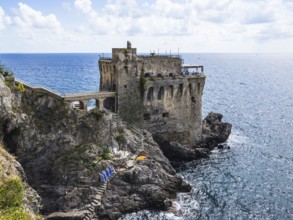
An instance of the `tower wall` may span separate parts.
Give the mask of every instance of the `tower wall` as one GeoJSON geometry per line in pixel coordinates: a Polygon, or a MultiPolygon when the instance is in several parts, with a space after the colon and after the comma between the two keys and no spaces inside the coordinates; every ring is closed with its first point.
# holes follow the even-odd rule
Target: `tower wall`
{"type": "Polygon", "coordinates": [[[152,133],[157,140],[162,141],[166,140],[171,141],[175,141],[184,144],[192,145],[201,139],[202,131],[202,93],[205,82],[205,74],[185,76],[181,76],[182,59],[178,57],[162,56],[138,56],[135,49],[128,45],[127,48],[112,48],[112,60],[100,60],[101,84],[101,89],[115,88],[116,94],[116,102],[117,112],[122,119],[143,129],[146,129],[152,133]]]}

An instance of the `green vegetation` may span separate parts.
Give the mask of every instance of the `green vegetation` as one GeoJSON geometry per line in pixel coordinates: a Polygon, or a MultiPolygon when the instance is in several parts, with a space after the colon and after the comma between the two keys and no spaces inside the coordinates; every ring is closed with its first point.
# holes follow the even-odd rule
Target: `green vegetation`
{"type": "Polygon", "coordinates": [[[123,133],[121,133],[115,138],[118,143],[120,146],[126,144],[126,139],[123,133]]]}
{"type": "Polygon", "coordinates": [[[111,158],[110,153],[111,155],[112,151],[111,147],[107,146],[105,146],[101,148],[101,152],[100,155],[103,160],[110,160],[111,158]]]}
{"type": "Polygon", "coordinates": [[[125,48],[123,52],[124,52],[125,57],[129,56],[128,55],[128,50],[125,48]]]}
{"type": "Polygon", "coordinates": [[[5,85],[12,91],[16,90],[15,89],[15,87],[10,83],[12,82],[6,81],[5,80],[5,85]]]}
{"type": "Polygon", "coordinates": [[[67,166],[71,164],[79,165],[84,164],[84,160],[86,159],[85,151],[89,149],[89,147],[84,145],[78,145],[73,148],[67,151],[59,158],[61,162],[64,166],[67,166]]]}
{"type": "Polygon", "coordinates": [[[145,91],[145,87],[147,80],[148,79],[143,76],[141,76],[140,81],[140,86],[141,96],[143,96],[145,91]]]}
{"type": "Polygon", "coordinates": [[[94,109],[90,111],[90,115],[91,115],[98,121],[104,116],[105,112],[106,111],[101,111],[97,109],[94,109]]]}
{"type": "Polygon", "coordinates": [[[0,184],[0,207],[1,209],[5,209],[13,207],[17,207],[21,206],[22,202],[23,194],[23,185],[20,179],[21,178],[11,178],[6,181],[0,184]]]}
{"type": "Polygon", "coordinates": [[[14,74],[12,71],[8,70],[5,66],[0,64],[0,74],[4,76],[4,77],[9,76],[13,76],[14,74]]]}
{"type": "Polygon", "coordinates": [[[31,215],[26,211],[23,205],[23,195],[24,187],[22,181],[13,170],[10,163],[14,160],[13,156],[7,153],[2,147],[2,143],[0,143],[0,220],[29,220],[33,219],[31,215]]]}
{"type": "Polygon", "coordinates": [[[20,178],[18,177],[10,177],[8,180],[4,181],[2,180],[0,183],[0,220],[28,220],[32,219],[32,216],[24,209],[23,204],[23,188],[24,190],[23,184],[20,178]]]}
{"type": "Polygon", "coordinates": [[[24,91],[25,93],[25,89],[23,84],[21,83],[19,83],[17,87],[17,89],[23,93],[24,91]]]}

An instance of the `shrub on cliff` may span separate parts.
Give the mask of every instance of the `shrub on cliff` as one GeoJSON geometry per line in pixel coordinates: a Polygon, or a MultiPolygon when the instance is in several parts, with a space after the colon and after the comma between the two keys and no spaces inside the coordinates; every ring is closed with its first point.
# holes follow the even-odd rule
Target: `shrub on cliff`
{"type": "Polygon", "coordinates": [[[90,115],[91,115],[98,121],[104,116],[105,112],[104,111],[96,110],[98,109],[94,109],[90,111],[90,115]]]}
{"type": "Polygon", "coordinates": [[[4,77],[8,76],[12,76],[15,74],[13,72],[8,70],[4,65],[0,64],[0,74],[4,76],[4,77]]]}
{"type": "Polygon", "coordinates": [[[23,207],[23,184],[20,178],[16,177],[13,177],[9,179],[0,183],[0,220],[27,220],[32,219],[32,218],[23,207]]]}
{"type": "Polygon", "coordinates": [[[0,142],[0,220],[30,220],[35,219],[32,212],[29,211],[27,205],[24,201],[32,198],[25,194],[25,188],[24,184],[21,179],[20,174],[18,171],[17,164],[13,156],[3,149],[1,141],[0,142]],[[25,195],[27,197],[24,199],[25,195]]]}
{"type": "Polygon", "coordinates": [[[126,144],[126,139],[123,133],[119,133],[121,134],[117,135],[117,137],[115,138],[119,145],[120,146],[126,144]]]}
{"type": "Polygon", "coordinates": [[[21,205],[22,204],[23,192],[23,185],[20,179],[18,178],[11,178],[7,180],[0,184],[0,208],[3,209],[11,207],[17,207],[21,205]]]}

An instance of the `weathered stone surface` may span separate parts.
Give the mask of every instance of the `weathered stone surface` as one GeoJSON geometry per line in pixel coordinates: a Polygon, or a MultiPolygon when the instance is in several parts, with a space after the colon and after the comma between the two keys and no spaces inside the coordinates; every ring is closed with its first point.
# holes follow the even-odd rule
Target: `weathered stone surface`
{"type": "Polygon", "coordinates": [[[165,156],[169,159],[175,161],[188,161],[205,157],[208,157],[209,153],[213,149],[219,144],[225,142],[228,138],[231,132],[232,124],[222,122],[223,115],[219,113],[209,113],[207,117],[203,121],[203,129],[202,140],[200,141],[194,146],[183,145],[176,142],[165,141],[161,141],[161,139],[156,139],[165,156]]]}
{"type": "MultiPolygon", "coordinates": [[[[53,96],[28,89],[23,93],[19,92],[11,93],[9,97],[1,98],[0,103],[6,106],[1,111],[0,137],[4,140],[7,149],[15,154],[23,166],[29,182],[37,191],[42,198],[43,206],[43,213],[63,212],[58,218],[71,218],[77,210],[83,211],[94,199],[98,193],[98,188],[101,184],[98,173],[110,166],[117,168],[126,168],[125,170],[116,174],[111,180],[105,193],[102,197],[101,204],[93,218],[106,219],[116,219],[123,214],[144,209],[166,209],[164,200],[176,197],[176,192],[189,191],[191,187],[183,182],[182,178],[178,176],[152,137],[141,131],[133,129],[119,119],[113,120],[110,113],[104,112],[101,118],[97,117],[101,112],[88,113],[81,111],[70,110],[67,104],[53,96]],[[143,135],[144,149],[147,155],[147,160],[134,163],[132,169],[125,167],[129,158],[113,158],[109,160],[101,159],[102,146],[112,146],[129,151],[129,157],[132,157],[141,146],[143,135]],[[116,137],[121,134],[125,137],[125,144],[118,143],[116,137]]],[[[1,79],[1,88],[7,88],[1,79]]]]}
{"type": "Polygon", "coordinates": [[[222,143],[226,141],[231,133],[232,125],[229,123],[222,122],[223,115],[219,113],[214,113],[212,112],[208,114],[208,115],[203,121],[203,130],[202,141],[198,144],[199,146],[207,148],[212,149],[218,145],[220,143],[222,143]]]}
{"type": "Polygon", "coordinates": [[[136,48],[112,48],[112,58],[100,58],[99,65],[101,77],[100,84],[100,91],[116,91],[117,103],[115,107],[121,118],[126,121],[150,132],[155,135],[163,141],[175,141],[184,144],[194,145],[200,139],[202,132],[202,97],[205,80],[205,76],[203,72],[203,67],[195,65],[197,71],[198,68],[202,69],[202,74],[189,74],[185,76],[181,76],[183,60],[178,56],[166,56],[162,55],[140,56],[137,52],[136,48]]]}
{"type": "Polygon", "coordinates": [[[83,220],[83,218],[85,214],[86,211],[72,211],[70,212],[55,212],[47,216],[46,217],[47,220],[83,220]]]}
{"type": "Polygon", "coordinates": [[[191,148],[192,147],[186,145],[182,145],[176,142],[170,142],[166,141],[164,142],[159,144],[160,147],[164,153],[164,155],[168,158],[173,161],[190,161],[196,159],[202,158],[204,157],[208,157],[209,151],[208,149],[202,148],[195,148],[197,149],[191,148]]]}

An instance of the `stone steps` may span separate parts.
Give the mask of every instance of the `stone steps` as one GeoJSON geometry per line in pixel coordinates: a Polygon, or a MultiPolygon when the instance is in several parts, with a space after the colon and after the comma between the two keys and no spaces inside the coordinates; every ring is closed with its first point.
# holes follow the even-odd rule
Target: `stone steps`
{"type": "MultiPolygon", "coordinates": [[[[83,220],[92,220],[95,213],[95,209],[101,205],[102,196],[105,192],[107,188],[107,183],[104,183],[104,184],[98,187],[97,189],[97,193],[93,200],[90,204],[90,206],[86,208],[88,212],[84,215],[83,220]]],[[[112,176],[108,179],[110,179],[115,175],[115,171],[112,176]]]]}

